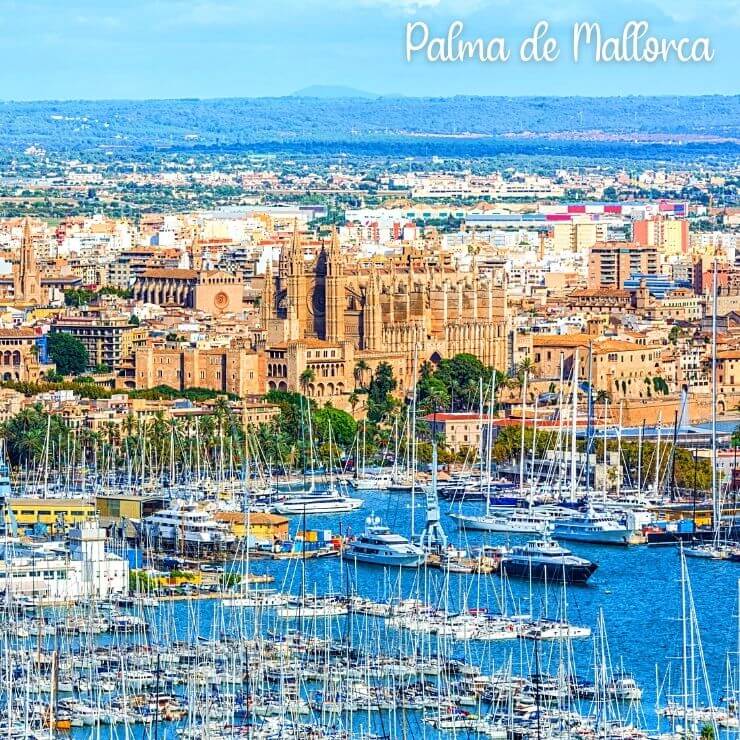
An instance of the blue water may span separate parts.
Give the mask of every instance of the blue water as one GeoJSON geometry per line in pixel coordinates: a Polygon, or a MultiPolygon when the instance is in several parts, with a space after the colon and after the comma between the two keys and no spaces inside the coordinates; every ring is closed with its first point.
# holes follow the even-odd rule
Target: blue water
{"type": "MultiPolygon", "coordinates": [[[[663,704],[668,694],[675,698],[680,689],[681,621],[680,559],[676,547],[613,547],[572,544],[571,550],[600,564],[588,585],[567,587],[568,618],[575,623],[590,626],[596,633],[598,614],[603,611],[613,668],[622,667],[634,675],[644,690],[640,720],[649,730],[659,727],[655,712],[656,665],[663,683],[663,704]]],[[[354,592],[379,599],[400,594],[439,603],[443,597],[450,612],[464,605],[500,611],[503,601],[508,612],[562,615],[563,587],[512,579],[506,586],[497,575],[481,576],[446,574],[434,569],[402,570],[390,572],[378,566],[349,564],[336,557],[311,560],[273,561],[253,559],[250,571],[275,575],[275,587],[294,593],[354,592]]],[[[352,644],[358,646],[363,634],[370,653],[414,650],[426,640],[425,654],[433,652],[479,664],[484,674],[511,664],[515,673],[526,675],[538,666],[542,672],[556,673],[565,646],[555,641],[542,642],[535,663],[534,642],[525,640],[489,643],[441,641],[387,629],[384,621],[355,616],[352,620],[352,644]]],[[[728,652],[736,651],[736,600],[740,563],[693,560],[688,564],[713,701],[717,704],[725,691],[725,667],[728,652]]],[[[258,618],[260,632],[284,629],[269,610],[257,615],[253,610],[221,609],[218,601],[169,602],[150,612],[159,624],[152,632],[152,640],[211,638],[234,634],[252,634],[258,618]],[[176,635],[160,627],[165,623],[175,625],[176,635]]],[[[380,515],[395,531],[411,535],[411,498],[408,493],[354,492],[365,500],[365,507],[349,514],[307,517],[306,527],[345,533],[361,531],[370,512],[380,515]]],[[[444,502],[442,520],[451,542],[464,547],[508,542],[505,535],[460,532],[447,514],[444,502]]],[[[573,640],[575,671],[588,679],[593,663],[593,640],[573,640]]],[[[304,623],[303,629],[322,638],[329,631],[337,637],[347,637],[347,617],[304,623]]],[[[391,719],[386,713],[356,714],[353,726],[386,735],[391,719]]],[[[439,737],[415,712],[404,718],[413,736],[439,737]]],[[[423,525],[425,510],[422,496],[416,506],[416,532],[423,525]]],[[[160,737],[174,737],[174,726],[163,723],[160,737]]],[[[703,680],[696,683],[699,704],[706,700],[703,680]]],[[[301,516],[291,520],[292,533],[304,527],[301,516]]],[[[469,510],[483,509],[483,503],[466,505],[469,510]]],[[[141,737],[145,732],[137,727],[134,736],[141,737]]],[[[89,730],[80,730],[75,736],[89,735],[89,730]]],[[[512,543],[528,537],[511,538],[512,543]]]]}
{"type": "MultiPolygon", "coordinates": [[[[649,726],[655,724],[656,665],[662,682],[663,703],[667,694],[678,695],[681,669],[681,603],[680,560],[677,547],[613,547],[568,543],[570,550],[599,564],[599,568],[587,586],[570,586],[567,590],[567,615],[570,621],[596,629],[599,612],[603,612],[614,669],[621,665],[635,676],[644,690],[642,706],[649,726]]],[[[563,607],[563,587],[512,579],[505,588],[497,575],[476,576],[427,570],[425,576],[405,568],[401,574],[402,596],[426,597],[433,602],[446,593],[450,612],[463,605],[500,610],[504,590],[507,611],[561,616],[563,607]]],[[[737,595],[740,564],[722,561],[688,560],[688,568],[713,700],[716,704],[726,691],[726,656],[737,651],[737,595]]],[[[297,594],[302,588],[311,593],[355,591],[362,595],[381,599],[398,594],[398,570],[391,573],[379,566],[346,563],[336,557],[304,561],[253,561],[251,571],[275,575],[275,586],[297,594]]],[[[349,514],[307,517],[306,527],[345,533],[361,531],[370,512],[378,513],[395,532],[411,535],[411,497],[409,493],[350,492],[365,499],[365,507],[349,514]]],[[[534,670],[532,641],[484,643],[448,643],[440,647],[456,657],[467,657],[487,669],[502,665],[509,655],[524,674],[534,670]]],[[[442,521],[451,542],[462,547],[525,541],[531,537],[459,531],[442,501],[442,521]]],[[[577,673],[586,676],[593,665],[593,641],[586,639],[573,641],[577,673]]],[[[542,644],[542,670],[555,672],[561,647],[554,642],[542,644]]],[[[418,497],[415,511],[416,531],[423,525],[425,513],[423,497],[418,497]]],[[[696,683],[699,702],[706,699],[703,680],[696,683]]],[[[300,516],[291,520],[292,533],[304,526],[300,516]]],[[[471,511],[483,509],[483,503],[466,505],[471,511]]],[[[203,607],[206,616],[212,605],[203,607]]]]}

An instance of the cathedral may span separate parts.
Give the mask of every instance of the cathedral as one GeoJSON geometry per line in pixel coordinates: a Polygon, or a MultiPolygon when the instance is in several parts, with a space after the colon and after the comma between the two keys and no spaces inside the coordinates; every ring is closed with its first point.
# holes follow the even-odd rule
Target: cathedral
{"type": "Polygon", "coordinates": [[[11,275],[0,277],[0,300],[7,301],[26,306],[45,306],[53,299],[60,300],[64,290],[81,287],[82,281],[79,276],[53,273],[39,267],[36,257],[36,247],[37,237],[33,234],[31,220],[27,217],[22,220],[22,233],[19,250],[18,259],[13,262],[11,275]]]}
{"type": "Polygon", "coordinates": [[[508,317],[505,284],[491,273],[480,273],[474,258],[470,272],[460,272],[444,261],[439,245],[431,239],[422,253],[408,248],[400,255],[386,258],[380,263],[370,259],[365,267],[342,252],[336,230],[308,259],[298,230],[294,229],[292,240],[282,249],[276,276],[268,262],[261,308],[261,321],[268,347],[299,343],[341,345],[370,360],[382,360],[384,355],[408,358],[416,356],[419,362],[434,361],[463,352],[474,354],[486,364],[502,368],[507,366],[508,317]]]}

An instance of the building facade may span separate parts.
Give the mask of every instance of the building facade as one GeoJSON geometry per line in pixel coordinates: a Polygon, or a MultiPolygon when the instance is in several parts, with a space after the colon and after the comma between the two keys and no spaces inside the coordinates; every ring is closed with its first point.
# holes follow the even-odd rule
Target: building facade
{"type": "Polygon", "coordinates": [[[657,275],[659,271],[659,256],[657,248],[653,246],[622,242],[602,242],[594,245],[589,252],[588,275],[588,287],[592,289],[607,288],[623,289],[626,281],[634,274],[647,275],[657,275]]]}
{"type": "MultiPolygon", "coordinates": [[[[416,355],[419,363],[465,352],[476,355],[486,364],[505,368],[507,358],[508,318],[505,284],[492,274],[480,274],[474,259],[471,272],[464,273],[447,264],[433,242],[426,251],[407,249],[400,255],[364,265],[345,258],[336,232],[314,252],[307,254],[298,232],[294,231],[292,241],[282,249],[277,276],[268,262],[261,305],[261,321],[267,347],[289,347],[295,343],[315,341],[327,343],[320,352],[362,353],[370,362],[416,355]]],[[[348,379],[346,371],[338,382],[330,367],[329,382],[346,384],[348,379]]],[[[296,388],[295,379],[290,377],[286,386],[296,388]]],[[[408,368],[404,368],[403,377],[408,377],[408,368]]]]}

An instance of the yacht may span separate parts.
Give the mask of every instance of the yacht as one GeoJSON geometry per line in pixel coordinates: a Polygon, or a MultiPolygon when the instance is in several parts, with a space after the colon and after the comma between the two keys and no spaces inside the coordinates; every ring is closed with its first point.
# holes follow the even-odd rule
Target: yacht
{"type": "Polygon", "coordinates": [[[186,502],[177,500],[170,507],[142,519],[142,534],[153,541],[160,540],[175,542],[181,545],[204,546],[223,546],[233,544],[236,539],[228,524],[216,521],[209,512],[201,508],[193,502],[186,502]]]}
{"type": "Polygon", "coordinates": [[[504,574],[510,577],[528,578],[547,581],[585,584],[597,568],[597,564],[575,555],[555,542],[545,533],[542,539],[530,541],[524,545],[515,546],[502,558],[501,567],[504,574]]]}
{"type": "Polygon", "coordinates": [[[362,499],[348,497],[334,490],[316,491],[287,497],[273,504],[271,508],[272,512],[286,515],[295,514],[300,515],[304,514],[308,515],[329,514],[351,512],[361,507],[363,503],[362,499]]]}
{"type": "Polygon", "coordinates": [[[566,519],[554,522],[553,535],[555,539],[587,542],[597,544],[611,544],[622,545],[627,544],[632,533],[626,525],[621,522],[614,516],[605,512],[599,512],[589,505],[586,511],[582,514],[575,513],[566,519]]]}
{"type": "Polygon", "coordinates": [[[367,518],[364,533],[349,543],[344,549],[343,556],[346,559],[387,566],[414,567],[424,564],[425,554],[422,548],[412,543],[403,536],[392,533],[388,527],[381,524],[380,517],[372,515],[367,518]]]}
{"type": "Polygon", "coordinates": [[[451,513],[450,516],[458,522],[458,526],[463,529],[497,532],[532,534],[543,534],[551,525],[554,521],[570,515],[570,511],[556,507],[534,507],[536,508],[516,509],[510,515],[502,514],[488,513],[481,515],[465,515],[458,513],[451,513]]]}
{"type": "Polygon", "coordinates": [[[686,557],[704,559],[723,560],[732,559],[733,554],[736,550],[736,546],[729,543],[715,541],[706,543],[691,543],[681,549],[686,557]]]}
{"type": "Polygon", "coordinates": [[[393,485],[393,476],[389,473],[381,473],[373,474],[364,472],[357,477],[349,479],[349,483],[357,490],[387,490],[393,485]]]}

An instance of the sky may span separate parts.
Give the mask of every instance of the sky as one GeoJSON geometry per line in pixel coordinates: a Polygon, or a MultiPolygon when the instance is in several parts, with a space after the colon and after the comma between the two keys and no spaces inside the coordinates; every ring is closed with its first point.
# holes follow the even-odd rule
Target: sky
{"type": "Polygon", "coordinates": [[[560,0],[539,3],[528,0],[0,0],[0,100],[13,100],[283,96],[313,85],[347,86],[383,95],[597,95],[738,93],[740,74],[740,0],[560,0]],[[561,43],[561,58],[552,64],[523,64],[513,59],[505,64],[429,62],[417,56],[409,63],[404,56],[406,23],[424,20],[433,35],[443,35],[453,20],[463,21],[465,39],[506,37],[516,57],[519,44],[538,20],[547,20],[561,43]],[[570,56],[570,35],[573,22],[599,21],[604,36],[620,35],[629,20],[648,20],[651,35],[669,38],[708,36],[716,57],[709,63],[594,63],[589,59],[574,63],[570,56]]]}

